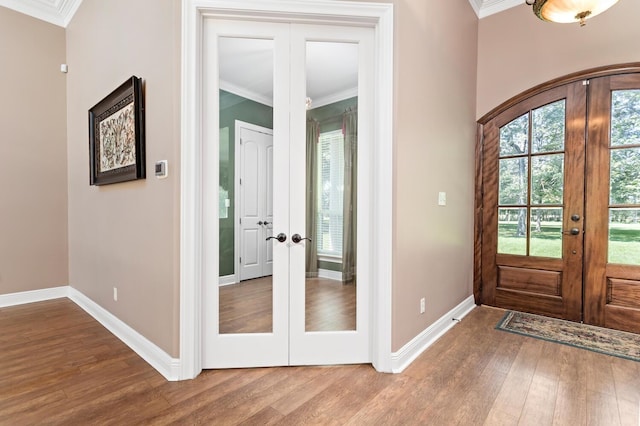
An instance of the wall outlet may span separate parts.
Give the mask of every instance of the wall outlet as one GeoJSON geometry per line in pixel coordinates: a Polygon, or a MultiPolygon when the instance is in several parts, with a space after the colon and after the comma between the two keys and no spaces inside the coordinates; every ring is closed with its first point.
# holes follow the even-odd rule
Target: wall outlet
{"type": "Polygon", "coordinates": [[[117,289],[115,286],[113,289],[113,297],[114,301],[117,301],[118,299],[118,294],[117,289]]]}
{"type": "Polygon", "coordinates": [[[426,304],[425,299],[424,297],[420,299],[420,313],[423,314],[424,314],[426,309],[426,304]]]}

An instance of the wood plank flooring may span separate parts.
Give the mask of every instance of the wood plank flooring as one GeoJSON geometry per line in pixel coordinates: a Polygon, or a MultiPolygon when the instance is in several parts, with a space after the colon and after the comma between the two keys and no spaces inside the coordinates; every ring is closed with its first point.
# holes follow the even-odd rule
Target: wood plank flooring
{"type": "Polygon", "coordinates": [[[168,382],[122,343],[71,301],[60,299],[40,303],[0,309],[0,425],[196,425],[275,424],[294,425],[634,425],[640,424],[640,363],[621,359],[495,330],[494,326],[504,313],[500,310],[484,307],[477,308],[420,356],[401,374],[383,374],[366,365],[321,367],[260,368],[204,371],[195,381],[168,382]]]}
{"type": "MultiPolygon", "coordinates": [[[[264,333],[271,332],[273,328],[272,305],[273,307],[272,277],[268,276],[221,287],[219,291],[220,301],[220,310],[219,314],[221,334],[236,333],[264,333]]],[[[356,286],[351,284],[344,284],[340,281],[321,278],[306,278],[305,305],[305,331],[336,331],[355,330],[356,324],[356,286]]]]}

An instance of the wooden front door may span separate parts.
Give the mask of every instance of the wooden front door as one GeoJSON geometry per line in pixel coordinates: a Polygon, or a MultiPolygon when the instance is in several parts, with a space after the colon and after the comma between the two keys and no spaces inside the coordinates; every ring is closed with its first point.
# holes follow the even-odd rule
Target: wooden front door
{"type": "Polygon", "coordinates": [[[640,333],[640,187],[640,74],[627,74],[574,81],[548,88],[511,104],[481,124],[481,159],[478,164],[480,177],[477,228],[478,244],[476,290],[481,303],[640,333]]]}
{"type": "Polygon", "coordinates": [[[640,333],[640,74],[628,74],[591,79],[588,113],[587,151],[588,155],[586,189],[586,215],[585,252],[584,321],[592,324],[640,333]]]}

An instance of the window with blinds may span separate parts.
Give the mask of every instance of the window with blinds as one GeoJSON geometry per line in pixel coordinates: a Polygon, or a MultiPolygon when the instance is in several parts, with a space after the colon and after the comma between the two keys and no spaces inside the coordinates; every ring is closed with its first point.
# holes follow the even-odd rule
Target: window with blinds
{"type": "Polygon", "coordinates": [[[319,255],[342,257],[343,210],[344,170],[344,140],[342,130],[337,130],[320,134],[318,145],[318,193],[317,232],[317,249],[319,255]]]}

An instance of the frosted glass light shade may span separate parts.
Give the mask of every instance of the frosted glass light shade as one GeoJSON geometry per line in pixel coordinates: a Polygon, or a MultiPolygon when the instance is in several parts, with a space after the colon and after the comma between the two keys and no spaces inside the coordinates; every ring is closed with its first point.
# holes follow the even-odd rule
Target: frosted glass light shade
{"type": "Polygon", "coordinates": [[[553,22],[562,23],[570,23],[579,22],[583,24],[585,20],[597,15],[605,11],[615,4],[619,0],[536,0],[533,4],[533,11],[540,19],[553,22]]]}

